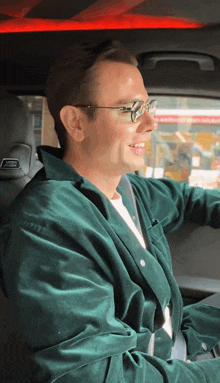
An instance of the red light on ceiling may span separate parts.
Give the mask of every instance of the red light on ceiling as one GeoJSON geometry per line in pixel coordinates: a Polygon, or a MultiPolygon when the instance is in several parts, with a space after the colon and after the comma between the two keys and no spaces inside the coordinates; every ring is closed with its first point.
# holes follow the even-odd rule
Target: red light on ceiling
{"type": "Polygon", "coordinates": [[[0,33],[25,32],[57,31],[76,30],[100,30],[123,29],[151,29],[156,28],[160,29],[165,28],[171,29],[180,28],[201,28],[205,26],[203,24],[186,19],[170,17],[165,17],[147,16],[127,14],[128,15],[122,15],[115,17],[107,17],[89,21],[78,21],[70,20],[66,21],[60,20],[36,19],[20,18],[12,20],[5,20],[0,22],[0,33]]]}

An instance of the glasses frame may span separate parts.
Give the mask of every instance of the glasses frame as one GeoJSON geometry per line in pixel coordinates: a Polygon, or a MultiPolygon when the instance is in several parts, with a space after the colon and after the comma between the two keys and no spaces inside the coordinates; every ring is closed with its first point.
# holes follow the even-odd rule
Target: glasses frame
{"type": "Polygon", "coordinates": [[[143,106],[143,101],[136,101],[133,105],[132,107],[108,107],[92,105],[79,104],[71,105],[76,107],[91,108],[110,109],[116,109],[124,111],[131,112],[131,121],[134,122],[143,114],[145,110],[153,117],[155,116],[157,106],[157,102],[156,100],[152,100],[144,105],[143,106]]]}

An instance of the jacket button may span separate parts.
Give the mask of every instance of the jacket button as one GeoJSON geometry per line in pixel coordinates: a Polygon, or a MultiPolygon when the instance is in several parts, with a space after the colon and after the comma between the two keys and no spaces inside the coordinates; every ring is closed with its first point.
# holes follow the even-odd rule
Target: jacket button
{"type": "Polygon", "coordinates": [[[202,343],[202,349],[205,351],[207,351],[208,348],[206,344],[204,343],[202,343]]]}
{"type": "Polygon", "coordinates": [[[140,263],[142,267],[143,265],[143,268],[146,264],[144,260],[141,260],[140,263]]]}

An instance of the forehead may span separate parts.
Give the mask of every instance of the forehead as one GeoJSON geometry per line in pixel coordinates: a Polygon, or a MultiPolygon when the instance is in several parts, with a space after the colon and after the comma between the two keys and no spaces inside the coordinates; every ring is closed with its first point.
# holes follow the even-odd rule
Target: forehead
{"type": "Polygon", "coordinates": [[[92,91],[95,95],[96,100],[101,106],[101,102],[104,105],[110,105],[122,103],[131,100],[136,100],[147,101],[148,96],[146,91],[140,71],[135,66],[128,64],[109,61],[105,61],[97,64],[93,69],[92,78],[93,78],[92,85],[92,91]]]}

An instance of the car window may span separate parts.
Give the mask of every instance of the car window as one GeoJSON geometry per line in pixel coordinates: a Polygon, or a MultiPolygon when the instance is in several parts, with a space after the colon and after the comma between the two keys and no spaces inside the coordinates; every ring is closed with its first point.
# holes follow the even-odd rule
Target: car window
{"type": "MultiPolygon", "coordinates": [[[[172,179],[181,182],[188,182],[190,186],[199,186],[208,189],[220,189],[220,100],[214,99],[187,97],[165,96],[151,96],[150,99],[157,99],[158,103],[158,107],[155,118],[158,123],[158,129],[151,134],[151,140],[146,143],[145,152],[145,166],[142,175],[147,177],[172,179]]],[[[59,146],[58,142],[55,136],[53,120],[47,107],[46,97],[27,95],[18,97],[28,106],[30,112],[32,125],[34,130],[35,142],[36,146],[43,144],[55,146],[59,146]]]]}
{"type": "Polygon", "coordinates": [[[36,146],[41,145],[42,137],[41,139],[42,127],[43,114],[42,105],[43,97],[41,96],[32,96],[26,95],[24,96],[19,96],[19,98],[24,102],[22,103],[26,104],[29,110],[31,119],[31,123],[34,131],[35,141],[36,146]]]}
{"type": "MultiPolygon", "coordinates": [[[[46,98],[41,96],[26,95],[24,96],[18,96],[27,106],[29,110],[31,119],[31,123],[34,131],[35,143],[36,148],[40,145],[47,145],[55,147],[59,147],[59,143],[54,128],[54,121],[48,109],[47,102],[46,98]]],[[[37,149],[36,152],[37,165],[40,165],[37,154],[37,149]]]]}
{"type": "Polygon", "coordinates": [[[220,100],[203,98],[165,96],[154,96],[150,99],[158,99],[158,107],[155,118],[158,123],[158,129],[151,134],[151,140],[146,144],[145,165],[143,172],[145,176],[157,178],[168,178],[182,182],[187,182],[192,186],[198,186],[210,189],[220,189],[220,100]]]}

